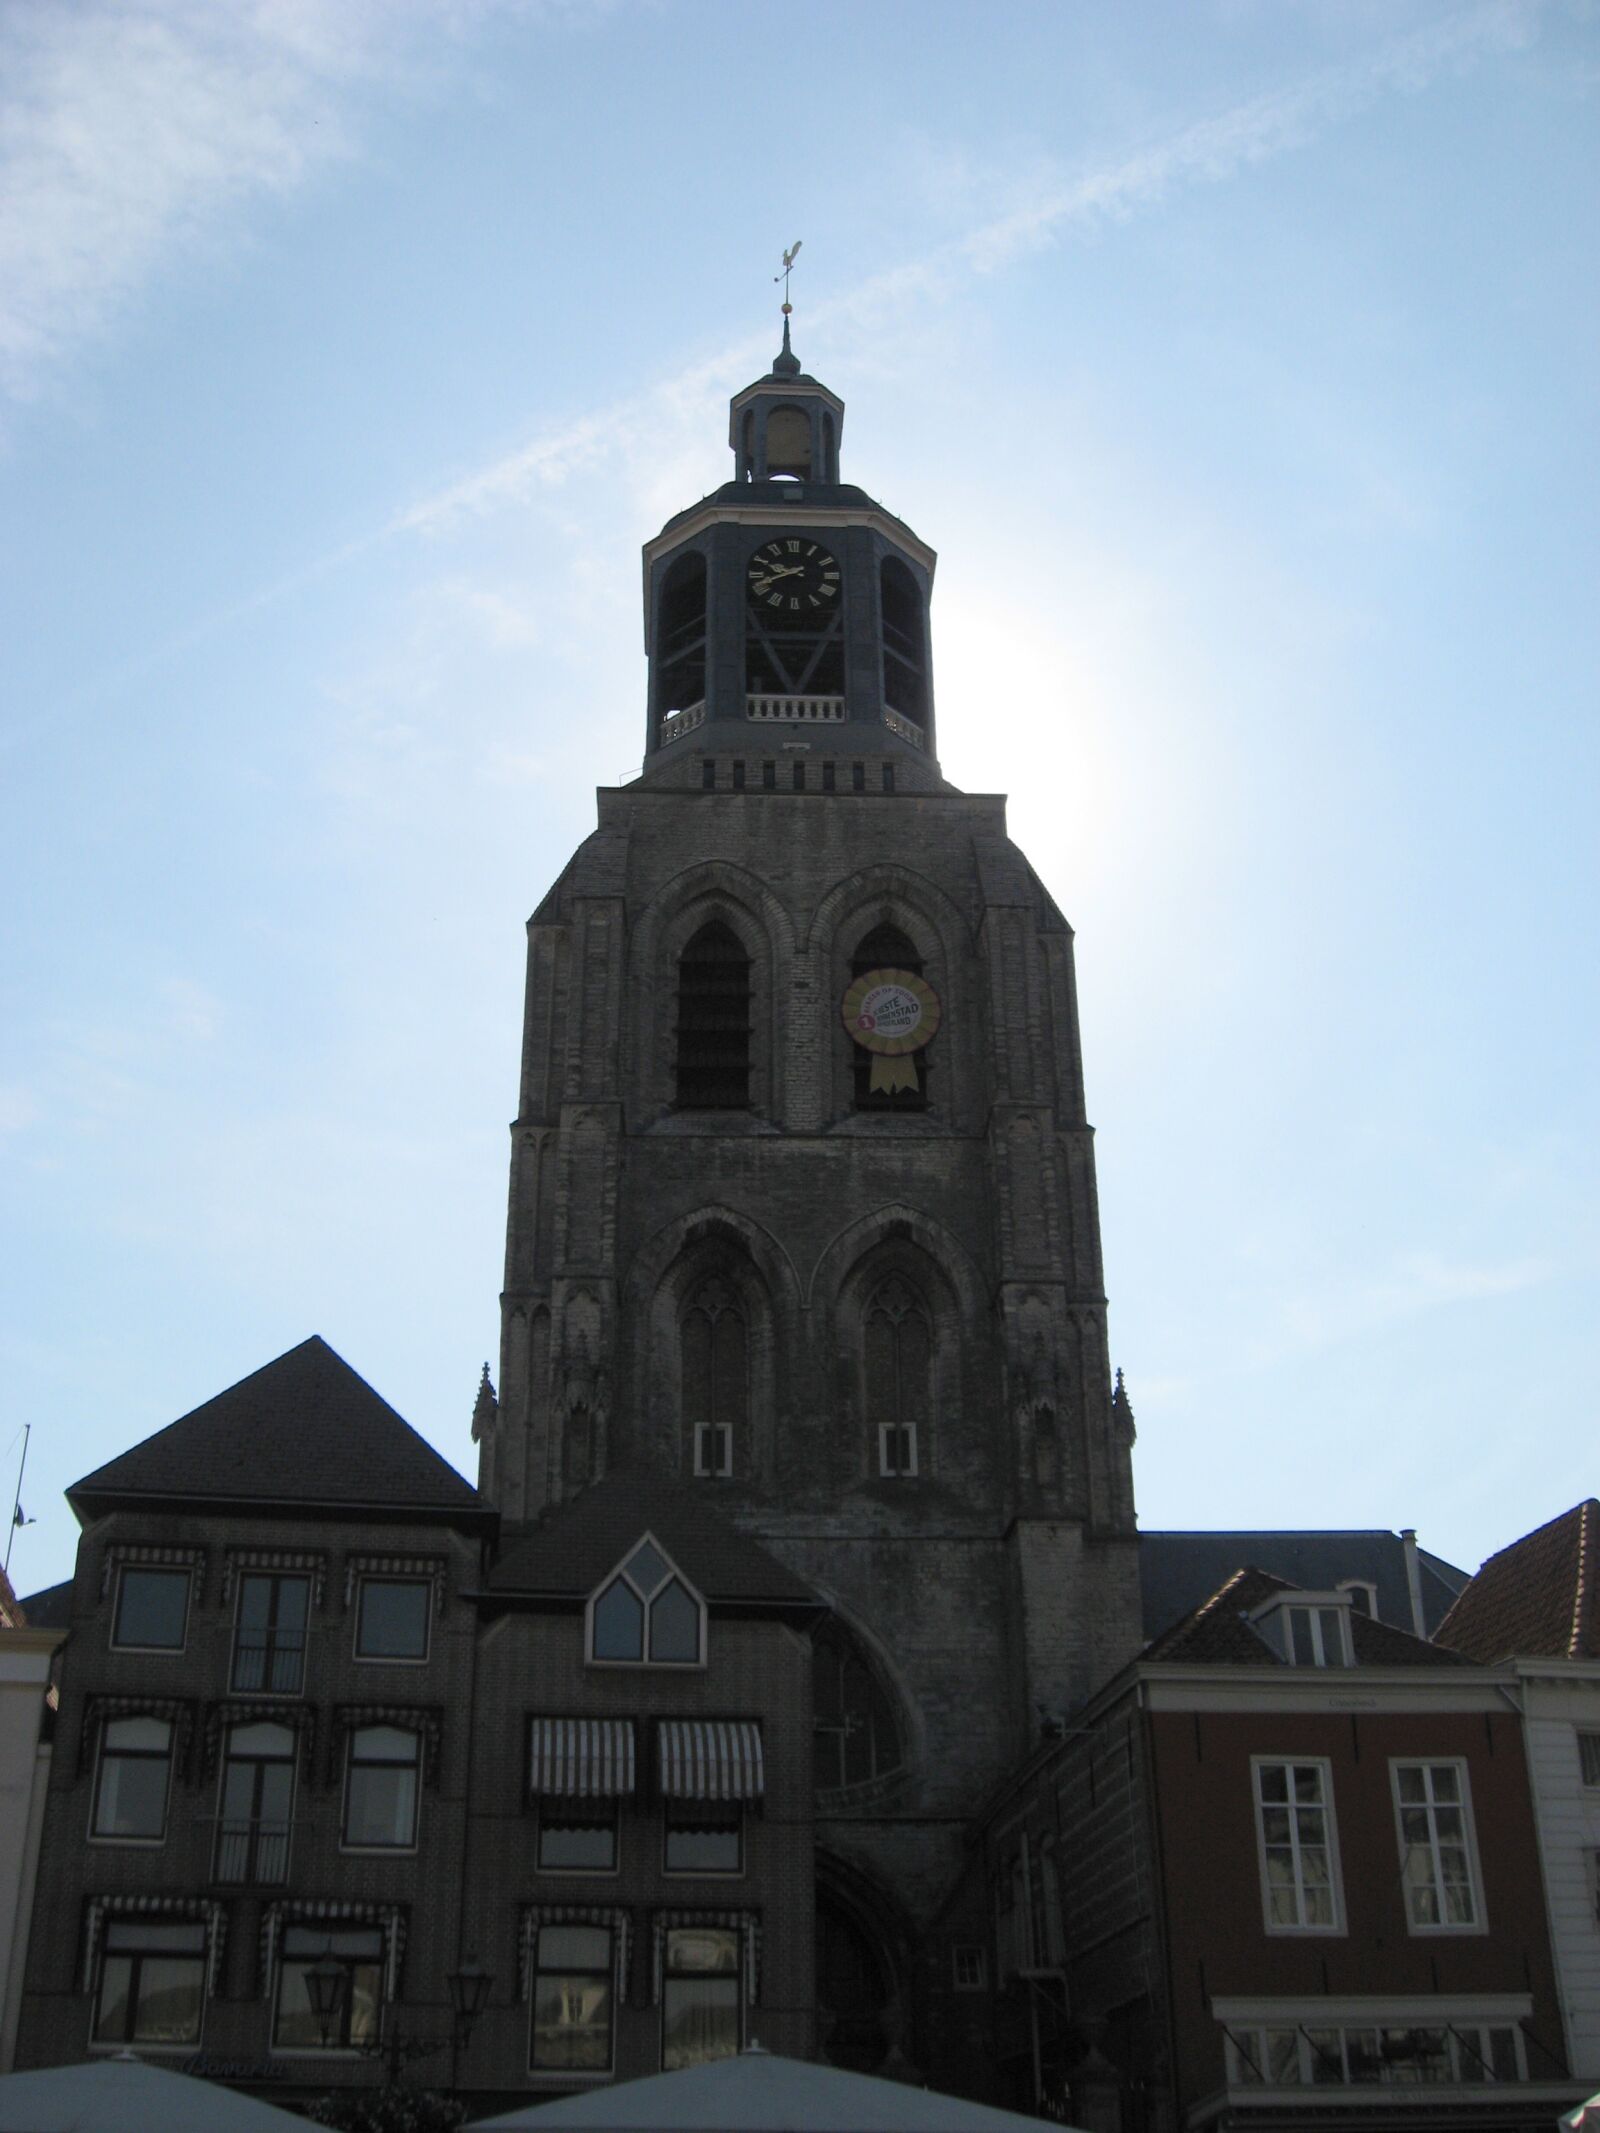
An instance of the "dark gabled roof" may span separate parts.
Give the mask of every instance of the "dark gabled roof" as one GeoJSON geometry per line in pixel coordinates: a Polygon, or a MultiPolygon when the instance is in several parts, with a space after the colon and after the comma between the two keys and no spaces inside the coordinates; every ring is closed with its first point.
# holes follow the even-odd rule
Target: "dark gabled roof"
{"type": "MultiPolygon", "coordinates": [[[[1413,1621],[1403,1536],[1384,1529],[1347,1530],[1142,1531],[1139,1557],[1143,1599],[1143,1626],[1146,1637],[1155,1638],[1206,1599],[1240,1564],[1257,1564],[1306,1589],[1330,1591],[1349,1579],[1373,1584],[1381,1620],[1410,1629],[1413,1621]]],[[[1417,1565],[1425,1628],[1431,1636],[1469,1576],[1419,1547],[1417,1565]]]]}
{"type": "Polygon", "coordinates": [[[814,1590],[755,1542],[740,1534],[706,1499],[705,1490],[637,1471],[611,1474],[555,1510],[505,1551],[485,1580],[490,1593],[576,1600],[585,1599],[647,1530],[707,1601],[791,1606],[821,1605],[814,1590]]]}
{"type": "Polygon", "coordinates": [[[1452,1608],[1438,1631],[1439,1641],[1485,1663],[1509,1656],[1591,1658],[1600,1657],[1600,1503],[1590,1498],[1488,1558],[1452,1608]]]}
{"type": "Polygon", "coordinates": [[[493,1515],[474,1489],[320,1338],[315,1335],[73,1485],[67,1497],[79,1511],[116,1502],[151,1499],[304,1506],[331,1505],[382,1513],[431,1511],[447,1518],[493,1515]]]}
{"type": "Polygon", "coordinates": [[[69,1628],[73,1585],[71,1579],[21,1598],[17,1604],[29,1628],[69,1628]]]}
{"type": "MultiPolygon", "coordinates": [[[[1248,1617],[1276,1594],[1304,1589],[1268,1571],[1241,1567],[1208,1598],[1148,1646],[1141,1658],[1148,1662],[1208,1665],[1262,1665],[1292,1671],[1289,1663],[1249,1622],[1248,1617]]],[[[1357,1666],[1402,1667],[1456,1666],[1461,1657],[1352,1609],[1349,1615],[1357,1666]]]]}

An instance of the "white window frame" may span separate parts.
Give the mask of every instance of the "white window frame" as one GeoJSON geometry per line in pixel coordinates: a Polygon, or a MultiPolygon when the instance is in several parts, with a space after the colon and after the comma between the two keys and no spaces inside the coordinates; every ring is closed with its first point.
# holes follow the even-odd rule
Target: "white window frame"
{"type": "Polygon", "coordinates": [[[650,1530],[644,1532],[590,1593],[585,1608],[585,1663],[600,1668],[649,1668],[680,1672],[704,1672],[708,1663],[709,1635],[708,1609],[703,1595],[681,1570],[672,1556],[650,1530]],[[619,1577],[642,1603],[643,1615],[641,1654],[638,1658],[615,1658],[598,1655],[595,1649],[595,1618],[598,1605],[619,1577]],[[649,1649],[653,1605],[675,1579],[698,1611],[698,1654],[694,1659],[678,1660],[652,1657],[649,1649]],[[648,1544],[666,1565],[666,1575],[646,1594],[628,1567],[644,1544],[648,1544]]]}
{"type": "Polygon", "coordinates": [[[1351,1611],[1355,1613],[1354,1594],[1363,1593],[1367,1598],[1366,1617],[1371,1620],[1379,1620],[1377,1585],[1370,1580],[1351,1578],[1338,1581],[1337,1592],[1351,1595],[1351,1611]]]}
{"type": "Polygon", "coordinates": [[[1347,1668],[1354,1664],[1350,1616],[1352,1611],[1349,1589],[1327,1592],[1290,1589],[1274,1595],[1249,1616],[1254,1627],[1290,1666],[1308,1670],[1294,1649],[1293,1615],[1306,1614],[1313,1653],[1310,1668],[1347,1668]],[[1327,1648],[1324,1616],[1336,1614],[1339,1650],[1331,1656],[1327,1648]]]}
{"type": "Polygon", "coordinates": [[[744,1800],[711,1801],[665,1798],[662,1803],[661,1872],[664,1878],[674,1880],[707,1880],[723,1882],[744,1878],[746,1872],[749,1819],[744,1800]],[[736,1862],[733,1866],[716,1868],[672,1866],[669,1860],[675,1813],[691,1813],[698,1809],[718,1809],[721,1819],[736,1824],[736,1862]]]}
{"type": "Polygon", "coordinates": [[[391,1574],[378,1571],[363,1571],[358,1578],[353,1609],[352,1658],[361,1666],[422,1667],[428,1665],[432,1650],[432,1635],[435,1598],[433,1579],[400,1572],[391,1574]],[[419,1654],[365,1653],[361,1648],[364,1600],[368,1587],[373,1585],[400,1585],[420,1587],[425,1591],[423,1651],[419,1654]]]}
{"type": "MultiPolygon", "coordinates": [[[[613,1794],[587,1797],[540,1795],[537,1800],[534,1848],[534,1869],[541,1876],[615,1879],[620,1875],[622,1861],[621,1798],[613,1794]],[[601,1810],[610,1808],[612,1842],[612,1861],[609,1867],[578,1865],[563,1866],[547,1863],[542,1855],[546,1822],[562,1823],[562,1809],[567,1807],[601,1810]]],[[[603,1819],[598,1811],[586,1817],[597,1824],[603,1819]]]]}
{"type": "Polygon", "coordinates": [[[419,1849],[424,1760],[426,1745],[421,1731],[413,1727],[383,1723],[350,1728],[346,1734],[345,1757],[345,1779],[341,1803],[339,1848],[341,1852],[379,1858],[413,1856],[419,1849]],[[414,1744],[414,1761],[408,1766],[398,1761],[381,1761],[375,1758],[361,1758],[361,1767],[398,1769],[410,1767],[414,1775],[410,1838],[403,1844],[376,1844],[353,1842],[348,1838],[351,1786],[354,1772],[357,1767],[356,1743],[364,1734],[390,1731],[408,1733],[414,1744]]]}
{"type": "Polygon", "coordinates": [[[108,1636],[108,1649],[119,1651],[176,1657],[185,1653],[194,1604],[194,1581],[192,1568],[185,1565],[129,1561],[119,1564],[116,1589],[108,1636]],[[185,1584],[183,1633],[178,1643],[153,1645],[135,1643],[121,1639],[118,1634],[125,1583],[130,1574],[136,1576],[182,1577],[185,1584]]]}
{"type": "Polygon", "coordinates": [[[731,1423],[701,1423],[694,1424],[694,1450],[693,1471],[696,1478],[731,1478],[733,1471],[733,1432],[731,1423]]]}
{"type": "MultiPolygon", "coordinates": [[[[313,1582],[308,1572],[280,1571],[258,1566],[245,1566],[238,1572],[228,1678],[230,1694],[271,1698],[304,1696],[312,1626],[313,1582]],[[299,1679],[292,1689],[280,1687],[270,1679],[279,1650],[277,1615],[279,1592],[283,1586],[296,1582],[305,1588],[305,1614],[299,1650],[299,1679]],[[238,1679],[244,1648],[241,1643],[245,1593],[251,1583],[266,1581],[274,1588],[266,1640],[260,1648],[264,1656],[263,1681],[255,1686],[238,1679]]],[[[286,1651],[294,1648],[286,1644],[281,1648],[286,1651]]]]}
{"type": "Polygon", "coordinates": [[[919,1472],[919,1451],[917,1437],[917,1425],[913,1420],[878,1423],[878,1470],[880,1478],[916,1478],[919,1472]],[[892,1462],[891,1447],[897,1434],[902,1438],[909,1456],[905,1464],[892,1462]]]}
{"type": "Polygon", "coordinates": [[[601,1925],[592,1917],[562,1921],[550,1920],[535,1927],[530,1958],[528,1987],[529,2021],[527,2052],[529,2079],[541,2087],[558,2081],[581,2092],[585,2085],[611,2080],[616,2069],[619,1998],[617,1987],[617,1924],[601,1925]],[[540,1976],[599,1978],[603,1973],[595,1969],[572,1970],[553,1965],[545,1969],[540,1962],[544,1932],[565,1923],[607,1933],[608,1951],[605,1973],[608,1993],[608,2053],[605,2067],[564,2068],[539,2064],[536,2057],[537,2020],[540,1976]]]}
{"type": "Polygon", "coordinates": [[[1331,1761],[1321,1756],[1252,1755],[1251,1780],[1263,1927],[1269,1937],[1318,1937],[1341,1936],[1347,1932],[1331,1761]],[[1316,1804],[1323,1817],[1333,1916],[1331,1922],[1283,1923],[1271,1918],[1273,1885],[1268,1868],[1265,1808],[1283,1806],[1291,1818],[1292,1852],[1296,1869],[1294,1883],[1297,1909],[1304,1914],[1306,1884],[1299,1871],[1300,1841],[1293,1819],[1299,1810],[1293,1798],[1293,1771],[1314,1768],[1319,1774],[1320,1799],[1316,1804]],[[1267,1802],[1262,1798],[1261,1773],[1267,1769],[1290,1771],[1287,1802],[1267,1802]]]}
{"type": "Polygon", "coordinates": [[[1325,2001],[1309,2007],[1292,2001],[1279,2008],[1254,2009],[1245,2016],[1224,2009],[1226,2002],[1214,2003],[1213,2011],[1223,2032],[1227,2088],[1247,2091],[1253,2099],[1272,2094],[1373,2097],[1398,2091],[1411,2100],[1442,2090],[1470,2089],[1475,2095],[1510,2090],[1529,2078],[1522,2017],[1501,2011],[1487,2013],[1434,1998],[1426,2003],[1400,2002],[1388,2008],[1376,2001],[1361,2014],[1325,2001]],[[1350,2079],[1350,2039],[1394,2030],[1442,2030],[1452,2067],[1449,2080],[1414,2083],[1381,2078],[1350,2079]],[[1485,2033],[1496,2029],[1511,2036],[1518,2071],[1510,2080],[1499,2080],[1481,2071],[1463,2076],[1460,2069],[1468,2050],[1487,2063],[1485,2033]],[[1297,2078],[1288,2084],[1267,2079],[1268,2052],[1264,2041],[1268,2033],[1297,2035],[1297,2078]],[[1314,2047],[1308,2032],[1338,2035],[1342,2081],[1312,2079],[1314,2047]],[[1247,2050],[1256,2070],[1246,2063],[1247,2050]]]}
{"type": "MultiPolygon", "coordinates": [[[[227,1726],[219,1763],[212,1878],[216,1886],[242,1890],[285,1887],[289,1880],[289,1856],[293,1833],[301,1743],[297,1729],[281,1720],[256,1718],[227,1726]],[[229,1770],[248,1763],[256,1774],[252,1782],[252,1810],[257,1805],[262,1787],[261,1770],[285,1766],[289,1774],[288,1801],[282,1828],[282,1872],[271,1877],[257,1870],[235,1875],[224,1875],[225,1849],[232,1824],[226,1813],[229,1770]],[[268,1726],[287,1735],[289,1745],[286,1754],[236,1754],[235,1743],[237,1735],[268,1726]]],[[[264,1819],[253,1812],[245,1828],[244,1846],[246,1865],[259,1870],[264,1819]]]]}
{"type": "Polygon", "coordinates": [[[1407,1932],[1414,1937],[1442,1937],[1483,1936],[1488,1930],[1484,1885],[1476,1838],[1468,1767],[1464,1758],[1445,1756],[1405,1756],[1390,1759],[1389,1765],[1402,1900],[1406,1913],[1407,1932]],[[1430,1822],[1430,1844],[1435,1872],[1434,1887],[1442,1909],[1444,1883],[1439,1868],[1439,1848],[1434,1810],[1440,1805],[1457,1808],[1462,1816],[1470,1889],[1475,1910],[1472,1922],[1418,1923],[1412,1916],[1404,1869],[1408,1848],[1402,1821],[1402,1807],[1415,1811],[1419,1803],[1400,1800],[1400,1772],[1407,1769],[1433,1770],[1452,1768],[1459,1778],[1459,1800],[1441,1803],[1433,1801],[1431,1776],[1425,1806],[1430,1822]]]}
{"type": "Polygon", "coordinates": [[[100,1719],[88,1836],[93,1844],[154,1850],[165,1846],[171,1821],[171,1803],[176,1743],[174,1722],[155,1713],[134,1711],[100,1719]],[[166,1770],[160,1832],[153,1835],[121,1834],[99,1828],[109,1735],[118,1726],[142,1721],[166,1727],[167,1742],[164,1756],[146,1748],[114,1750],[119,1759],[151,1762],[164,1761],[166,1770]]]}
{"type": "Polygon", "coordinates": [[[987,1989],[987,1952],[982,1942],[954,1942],[951,1947],[951,1981],[953,1990],[959,1992],[979,1992],[987,1989]]]}

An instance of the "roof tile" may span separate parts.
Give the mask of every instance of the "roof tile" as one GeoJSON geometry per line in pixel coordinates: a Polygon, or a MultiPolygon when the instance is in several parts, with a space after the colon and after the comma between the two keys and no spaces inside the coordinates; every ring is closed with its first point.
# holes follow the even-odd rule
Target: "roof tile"
{"type": "Polygon", "coordinates": [[[1437,1633],[1440,1641],[1477,1660],[1490,1661],[1509,1656],[1600,1658],[1600,1502],[1591,1497],[1488,1558],[1452,1608],[1437,1633]]]}

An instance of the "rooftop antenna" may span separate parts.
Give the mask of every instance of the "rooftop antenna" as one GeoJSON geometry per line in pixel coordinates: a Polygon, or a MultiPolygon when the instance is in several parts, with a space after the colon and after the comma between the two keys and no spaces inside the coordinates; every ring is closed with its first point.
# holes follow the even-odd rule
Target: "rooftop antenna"
{"type": "Polygon", "coordinates": [[[782,255],[782,273],[774,277],[774,282],[783,281],[784,299],[781,307],[783,318],[783,340],[782,355],[792,360],[790,341],[790,318],[792,311],[789,286],[791,273],[802,244],[802,240],[796,240],[782,255]]]}
{"type": "Polygon", "coordinates": [[[31,1423],[25,1423],[23,1429],[23,1446],[12,1518],[7,1537],[3,1573],[8,1576],[12,1545],[18,1529],[36,1522],[33,1518],[26,1516],[21,1505],[21,1493],[31,1432],[31,1423]]]}

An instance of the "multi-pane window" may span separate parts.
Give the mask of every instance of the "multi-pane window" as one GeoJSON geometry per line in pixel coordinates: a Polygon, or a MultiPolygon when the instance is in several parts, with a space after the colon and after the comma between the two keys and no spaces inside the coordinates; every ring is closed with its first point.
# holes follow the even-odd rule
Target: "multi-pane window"
{"type": "Polygon", "coordinates": [[[913,1477],[918,1472],[918,1435],[929,1411],[932,1343],[929,1321],[920,1297],[904,1279],[894,1274],[874,1291],[864,1319],[867,1410],[877,1430],[878,1473],[885,1477],[913,1477]]]}
{"type": "Polygon", "coordinates": [[[662,2068],[669,2072],[738,2053],[741,2047],[741,2005],[740,1932],[732,1928],[698,1926],[670,1929],[665,1934],[662,1993],[662,2068]]]}
{"type": "Polygon", "coordinates": [[[842,1624],[829,1621],[816,1632],[813,1643],[813,1698],[816,1786],[828,1790],[881,1778],[900,1767],[904,1758],[899,1726],[889,1697],[842,1624]]]}
{"type": "Polygon", "coordinates": [[[703,1609],[662,1553],[647,1539],[640,1543],[591,1603],[590,1656],[596,1663],[700,1665],[704,1656],[703,1609]]]}
{"type": "Polygon", "coordinates": [[[291,1727],[266,1722],[233,1726],[229,1731],[222,1780],[215,1875],[220,1884],[277,1885],[286,1880],[294,1777],[295,1734],[291,1727]]]}
{"type": "Polygon", "coordinates": [[[1376,2026],[1229,2024],[1225,2028],[1230,2085],[1275,2087],[1370,2085],[1478,2084],[1524,2080],[1526,2072],[1517,2027],[1456,2020],[1446,2024],[1376,2026]]]}
{"type": "Polygon", "coordinates": [[[607,1927],[588,1924],[551,1924],[538,1927],[533,1985],[530,2065],[538,2073],[605,2073],[612,2067],[613,1981],[612,1933],[607,1927]]]}
{"type": "Polygon", "coordinates": [[[1587,1788],[1600,1788],[1600,1733],[1590,1731],[1577,1733],[1580,1764],[1581,1782],[1587,1788]]]}
{"type": "Polygon", "coordinates": [[[1349,1664],[1346,1637],[1345,1609],[1337,1606],[1291,1605],[1279,1610],[1284,1632],[1286,1655],[1293,1665],[1307,1667],[1342,1667],[1349,1664]]]}
{"type": "Polygon", "coordinates": [[[673,1874],[706,1875],[738,1875],[742,1869],[743,1806],[739,1801],[707,1801],[672,1798],[665,1802],[663,1870],[673,1874]]]}
{"type": "Polygon", "coordinates": [[[1330,1771],[1322,1761],[1290,1762],[1258,1760],[1253,1763],[1257,1823],[1263,1876],[1264,1919],[1268,1931],[1334,1931],[1339,1929],[1330,1771]]]}
{"type": "Polygon", "coordinates": [[[105,1720],[102,1729],[91,1829],[94,1838],[120,1841],[158,1843],[164,1840],[172,1759],[172,1724],[167,1720],[148,1715],[105,1720]]]}
{"type": "Polygon", "coordinates": [[[980,1991],[986,1988],[987,1980],[986,1950],[979,1943],[957,1943],[952,1945],[952,1985],[956,1991],[980,1991]]]}
{"type": "Polygon", "coordinates": [[[299,1694],[303,1686],[310,1581],[306,1577],[248,1573],[240,1579],[230,1686],[235,1693],[299,1694]]]}
{"type": "Polygon", "coordinates": [[[191,1576],[187,1569],[154,1569],[125,1565],[120,1571],[112,1634],[112,1645],[123,1649],[182,1650],[185,1640],[191,1576]]]}
{"type": "Polygon", "coordinates": [[[317,2051],[333,2049],[358,2049],[376,2044],[380,2029],[384,1948],[382,1929],[344,1927],[329,1931],[318,1927],[289,1925],[283,1935],[272,2036],[273,2048],[282,2051],[317,2051]],[[313,1970],[326,1974],[329,1965],[337,1966],[342,1976],[327,2013],[318,2015],[310,1981],[313,1970]]]}
{"type": "Polygon", "coordinates": [[[1451,1762],[1399,1762],[1392,1764],[1401,1859],[1401,1876],[1411,1931],[1477,1930],[1481,1927],[1480,1906],[1475,1879],[1465,1773],[1461,1763],[1451,1762]]]}
{"type": "Polygon", "coordinates": [[[349,1849],[411,1849],[416,1842],[420,1735],[411,1729],[391,1726],[359,1727],[350,1734],[342,1842],[349,1849]]]}
{"type": "Polygon", "coordinates": [[[537,1860],[540,1871],[614,1873],[618,1862],[618,1812],[616,1799],[551,1798],[540,1801],[537,1860]]]}
{"type": "Polygon", "coordinates": [[[418,1578],[363,1577],[359,1588],[355,1653],[358,1660],[421,1661],[428,1657],[432,1586],[430,1580],[418,1578]]]}
{"type": "Polygon", "coordinates": [[[205,1989],[205,1928],[203,1924],[111,1918],[104,1928],[92,2039],[96,2045],[137,2045],[154,2048],[192,2046],[199,2041],[205,1989]]]}
{"type": "Polygon", "coordinates": [[[680,1108],[747,1108],[749,1103],[751,992],[750,959],[736,933],[723,921],[714,919],[701,927],[684,949],[678,968],[676,1102],[680,1108]]]}

